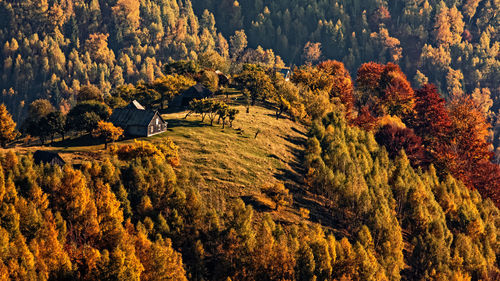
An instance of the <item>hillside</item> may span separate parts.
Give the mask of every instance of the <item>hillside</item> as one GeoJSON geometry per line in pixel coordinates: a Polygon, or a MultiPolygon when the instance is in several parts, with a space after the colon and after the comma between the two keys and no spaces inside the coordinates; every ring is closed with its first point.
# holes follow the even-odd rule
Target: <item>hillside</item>
{"type": "MultiPolygon", "coordinates": [[[[209,200],[216,200],[213,204],[224,204],[226,198],[248,196],[258,193],[263,186],[282,179],[288,180],[289,176],[295,174],[293,163],[297,165],[305,143],[305,136],[306,130],[304,126],[287,119],[276,120],[273,111],[260,107],[252,108],[249,114],[245,113],[245,106],[235,106],[241,113],[235,121],[232,128],[221,129],[221,125],[211,126],[207,123],[201,123],[200,117],[190,116],[184,120],[185,112],[163,115],[169,123],[170,128],[167,135],[180,147],[181,160],[182,166],[197,173],[205,183],[205,188],[210,195],[209,200]],[[254,135],[259,132],[256,139],[254,135]]],[[[231,100],[239,96],[230,96],[231,100]]]]}
{"type": "Polygon", "coordinates": [[[4,63],[0,71],[0,267],[0,280],[10,280],[231,281],[277,280],[282,281],[442,281],[500,281],[500,223],[499,76],[499,8],[497,0],[366,0],[219,1],[177,0],[0,0],[0,57],[4,63]],[[66,162],[49,158],[55,155],[37,150],[57,152],[66,162]]]}

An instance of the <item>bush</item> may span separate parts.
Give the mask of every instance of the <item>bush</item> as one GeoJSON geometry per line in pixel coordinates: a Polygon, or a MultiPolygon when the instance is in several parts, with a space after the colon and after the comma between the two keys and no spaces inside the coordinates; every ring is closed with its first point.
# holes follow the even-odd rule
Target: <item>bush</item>
{"type": "Polygon", "coordinates": [[[270,186],[264,187],[263,192],[274,201],[275,205],[275,210],[279,210],[280,208],[285,206],[289,206],[293,204],[293,199],[292,195],[289,194],[289,190],[285,187],[283,183],[277,183],[275,184],[270,186]]]}

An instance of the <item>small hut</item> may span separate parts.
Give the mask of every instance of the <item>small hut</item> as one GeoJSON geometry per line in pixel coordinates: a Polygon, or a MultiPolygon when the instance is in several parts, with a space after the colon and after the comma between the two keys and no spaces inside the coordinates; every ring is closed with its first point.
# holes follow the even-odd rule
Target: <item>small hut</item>
{"type": "Polygon", "coordinates": [[[168,105],[168,112],[177,112],[185,110],[189,105],[190,102],[195,99],[201,99],[211,97],[214,93],[200,83],[198,83],[175,97],[168,105]]]}
{"type": "Polygon", "coordinates": [[[226,87],[229,85],[229,78],[222,72],[220,70],[216,70],[215,72],[218,76],[219,82],[219,86],[226,87]]]}
{"type": "Polygon", "coordinates": [[[55,165],[64,166],[66,162],[62,159],[58,153],[50,151],[46,151],[38,150],[33,155],[34,162],[36,165],[45,164],[55,165]]]}

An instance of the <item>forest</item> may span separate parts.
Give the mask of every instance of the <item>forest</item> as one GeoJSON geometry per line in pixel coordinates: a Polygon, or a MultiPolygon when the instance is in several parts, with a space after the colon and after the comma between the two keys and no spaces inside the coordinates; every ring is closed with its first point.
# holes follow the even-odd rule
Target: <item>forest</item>
{"type": "Polygon", "coordinates": [[[492,0],[404,1],[368,0],[247,1],[149,0],[0,0],[0,35],[4,65],[0,82],[3,92],[0,108],[0,273],[0,280],[363,280],[500,280],[500,174],[499,155],[500,64],[499,50],[500,2],[492,0]],[[161,113],[171,126],[167,132],[152,138],[126,139],[124,130],[108,121],[113,111],[134,101],[161,113]],[[183,112],[168,113],[171,102],[197,83],[215,93],[211,97],[191,100],[183,112]],[[34,149],[64,150],[69,160],[63,165],[36,163],[34,149]],[[291,174],[270,172],[265,163],[281,162],[292,167],[291,174]],[[223,145],[222,154],[210,155],[210,148],[226,137],[239,141],[223,145]],[[278,139],[292,159],[280,159],[278,139]],[[222,171],[247,180],[236,183],[222,171]],[[229,156],[229,164],[209,160],[229,156]],[[205,140],[192,144],[198,131],[205,140]],[[248,171],[236,165],[250,161],[248,171]],[[87,142],[84,149],[70,143],[87,142]],[[276,144],[261,142],[272,137],[276,144]]]}

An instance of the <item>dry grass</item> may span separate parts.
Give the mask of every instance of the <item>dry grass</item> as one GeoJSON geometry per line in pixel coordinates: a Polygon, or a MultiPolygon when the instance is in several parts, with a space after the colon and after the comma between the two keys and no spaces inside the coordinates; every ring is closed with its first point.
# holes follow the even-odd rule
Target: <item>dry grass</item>
{"type": "Polygon", "coordinates": [[[241,197],[257,209],[270,210],[272,205],[266,197],[261,192],[261,187],[280,181],[293,181],[289,175],[294,173],[294,166],[297,160],[297,153],[301,151],[306,129],[300,124],[284,118],[276,119],[272,110],[258,106],[250,107],[250,113],[246,113],[246,108],[237,102],[238,95],[232,95],[228,102],[241,111],[231,128],[222,129],[222,125],[218,124],[210,125],[207,119],[203,124],[199,116],[192,115],[185,119],[186,112],[163,115],[169,123],[169,131],[167,135],[180,147],[181,163],[182,167],[199,174],[204,180],[198,183],[201,192],[209,204],[219,209],[224,209],[229,198],[241,197]]]}

